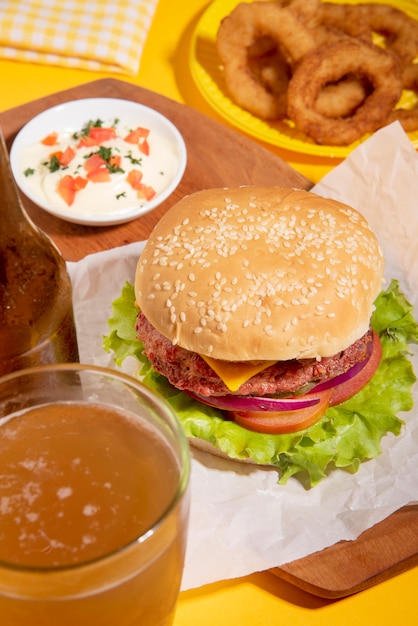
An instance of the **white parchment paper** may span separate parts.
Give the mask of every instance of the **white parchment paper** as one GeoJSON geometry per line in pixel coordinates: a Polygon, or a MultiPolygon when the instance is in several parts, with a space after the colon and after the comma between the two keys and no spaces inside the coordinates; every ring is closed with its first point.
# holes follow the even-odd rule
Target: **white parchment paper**
{"type": "MultiPolygon", "coordinates": [[[[388,436],[382,441],[383,454],[376,459],[362,464],[355,476],[338,470],[308,492],[293,477],[286,486],[278,486],[276,470],[247,466],[194,451],[191,477],[192,499],[190,529],[182,590],[267,569],[305,556],[342,540],[354,539],[365,530],[388,516],[400,507],[418,500],[418,404],[416,408],[401,417],[407,421],[399,437],[388,436]]],[[[404,292],[418,310],[418,156],[400,125],[396,123],[381,130],[358,148],[315,187],[314,192],[351,204],[365,215],[378,236],[386,258],[386,277],[399,279],[404,292]]],[[[126,280],[133,281],[137,261],[144,244],[140,242],[89,256],[76,263],[68,263],[74,289],[74,306],[82,361],[115,368],[110,355],[102,350],[102,336],[108,333],[107,321],[113,300],[118,297],[126,280]]],[[[137,365],[127,361],[124,370],[134,374],[137,365]]],[[[418,351],[414,350],[414,368],[418,373],[418,351]]]]}

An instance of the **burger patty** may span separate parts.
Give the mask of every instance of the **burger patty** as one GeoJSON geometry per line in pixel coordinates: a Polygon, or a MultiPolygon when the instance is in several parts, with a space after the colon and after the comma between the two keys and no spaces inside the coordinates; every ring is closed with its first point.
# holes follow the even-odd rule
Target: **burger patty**
{"type": "MultiPolygon", "coordinates": [[[[210,367],[200,355],[173,344],[170,340],[157,331],[142,313],[138,314],[136,326],[137,338],[144,344],[144,352],[155,370],[166,377],[172,385],[181,390],[193,392],[205,396],[220,396],[232,393],[221,379],[210,367]]],[[[366,334],[343,351],[332,357],[323,358],[319,361],[312,359],[280,361],[255,375],[247,381],[234,393],[238,395],[253,395],[258,396],[293,393],[307,385],[342,374],[358,362],[364,360],[368,354],[368,345],[372,340],[372,332],[370,329],[366,334]]]]}

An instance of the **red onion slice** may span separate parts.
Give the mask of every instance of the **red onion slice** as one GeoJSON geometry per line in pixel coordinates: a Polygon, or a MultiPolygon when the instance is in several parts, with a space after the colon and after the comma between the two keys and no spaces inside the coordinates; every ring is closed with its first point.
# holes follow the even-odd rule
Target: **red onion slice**
{"type": "Polygon", "coordinates": [[[206,397],[193,392],[187,391],[186,393],[198,401],[222,410],[237,411],[254,411],[279,412],[303,409],[318,404],[320,399],[313,395],[310,397],[306,396],[278,399],[267,397],[241,396],[230,394],[222,396],[212,396],[206,397]]]}
{"type": "Polygon", "coordinates": [[[357,363],[344,373],[334,377],[335,378],[330,378],[323,381],[314,386],[307,394],[313,394],[332,388],[349,380],[355,377],[367,364],[373,351],[373,340],[367,345],[367,354],[366,358],[362,361],[357,363]]]}

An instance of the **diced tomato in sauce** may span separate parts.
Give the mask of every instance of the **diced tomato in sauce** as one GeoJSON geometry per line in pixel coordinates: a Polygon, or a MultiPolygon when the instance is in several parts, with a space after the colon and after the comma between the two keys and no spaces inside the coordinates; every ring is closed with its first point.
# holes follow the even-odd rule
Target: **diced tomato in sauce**
{"type": "Polygon", "coordinates": [[[111,155],[109,161],[109,165],[113,167],[120,167],[121,163],[121,156],[119,155],[111,155]]]}
{"type": "Polygon", "coordinates": [[[141,171],[133,169],[134,170],[130,170],[127,176],[127,181],[131,186],[134,189],[139,189],[142,184],[143,173],[141,171]]]}
{"type": "Polygon", "coordinates": [[[109,182],[110,180],[110,173],[107,167],[105,166],[103,167],[99,167],[95,169],[88,172],[87,177],[89,181],[96,183],[105,182],[109,182]]]}
{"type": "Polygon", "coordinates": [[[67,205],[70,206],[73,204],[75,197],[76,191],[74,178],[70,175],[66,175],[60,179],[58,183],[57,190],[58,193],[62,198],[67,205]]]}
{"type": "Polygon", "coordinates": [[[85,160],[84,164],[84,168],[87,172],[91,172],[98,169],[102,167],[106,168],[107,165],[105,160],[97,153],[94,153],[85,160]]]}
{"type": "Polygon", "coordinates": [[[57,144],[58,134],[57,132],[52,132],[41,140],[41,142],[43,145],[50,146],[57,144]]]}
{"type": "Polygon", "coordinates": [[[137,194],[138,198],[143,198],[147,200],[148,201],[152,199],[156,194],[156,193],[155,189],[151,186],[150,186],[143,184],[142,185],[138,190],[137,188],[137,194]]]}
{"type": "Polygon", "coordinates": [[[86,147],[99,146],[105,142],[116,138],[117,137],[115,128],[111,127],[100,127],[90,126],[88,133],[81,138],[78,144],[78,147],[86,147]]]}
{"type": "Polygon", "coordinates": [[[138,145],[140,152],[148,156],[150,152],[150,147],[148,142],[145,138],[142,142],[141,140],[138,145]]]}
{"type": "Polygon", "coordinates": [[[80,190],[85,188],[88,182],[88,179],[81,176],[77,176],[74,178],[74,182],[76,191],[80,190]]]}
{"type": "Polygon", "coordinates": [[[67,166],[73,160],[76,155],[76,153],[74,149],[70,146],[68,146],[61,154],[59,158],[58,159],[60,166],[67,166]]]}
{"type": "Polygon", "coordinates": [[[124,139],[125,142],[133,144],[137,144],[139,143],[141,139],[145,139],[149,136],[150,130],[142,127],[137,127],[137,128],[129,133],[124,139]]]}

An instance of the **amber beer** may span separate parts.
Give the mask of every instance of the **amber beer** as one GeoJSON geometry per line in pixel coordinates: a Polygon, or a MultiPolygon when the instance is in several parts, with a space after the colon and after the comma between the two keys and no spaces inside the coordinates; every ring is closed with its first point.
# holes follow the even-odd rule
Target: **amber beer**
{"type": "Polygon", "coordinates": [[[9,165],[7,150],[0,131],[0,375],[35,365],[59,362],[76,362],[79,358],[72,304],[72,289],[64,258],[48,236],[36,227],[28,217],[19,198],[9,165]]]}
{"type": "Polygon", "coordinates": [[[150,395],[127,377],[120,382],[118,374],[93,371],[86,366],[66,365],[55,368],[32,368],[0,379],[0,582],[0,613],[2,626],[166,626],[172,623],[183,570],[188,508],[187,485],[188,467],[187,444],[168,410],[150,395]],[[20,409],[12,395],[12,389],[26,407],[20,409]]]}

